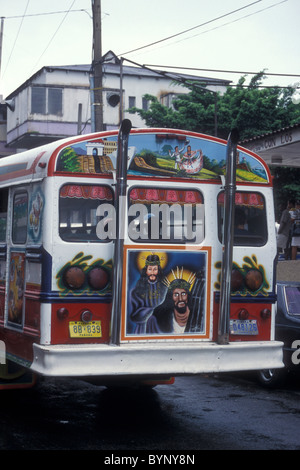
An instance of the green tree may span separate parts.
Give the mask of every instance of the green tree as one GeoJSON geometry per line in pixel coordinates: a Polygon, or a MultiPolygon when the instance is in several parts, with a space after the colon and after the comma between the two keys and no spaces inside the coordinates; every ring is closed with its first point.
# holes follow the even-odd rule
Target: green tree
{"type": "MultiPolygon", "coordinates": [[[[189,88],[190,92],[179,96],[173,103],[174,109],[162,105],[155,96],[145,94],[145,98],[149,100],[150,104],[148,111],[132,107],[131,111],[139,114],[145,121],[148,126],[153,127],[185,129],[210,135],[214,135],[215,123],[215,102],[217,106],[217,117],[218,129],[217,136],[226,139],[233,128],[238,128],[240,136],[240,141],[300,123],[300,105],[294,104],[291,99],[294,92],[293,87],[283,88],[275,87],[265,88],[261,86],[264,78],[264,71],[253,76],[248,86],[245,85],[246,75],[240,78],[236,87],[228,86],[224,94],[216,94],[205,90],[205,86],[198,83],[184,83],[185,87],[189,88]]],[[[289,198],[300,199],[300,168],[280,168],[271,168],[274,175],[274,184],[275,202],[278,212],[281,205],[286,203],[289,198]]]]}
{"type": "Polygon", "coordinates": [[[203,85],[199,87],[197,83],[185,83],[185,87],[190,89],[189,93],[180,95],[173,103],[174,109],[162,105],[154,95],[144,95],[150,102],[149,110],[145,110],[133,107],[130,112],[136,112],[143,118],[148,126],[153,127],[173,128],[184,129],[214,135],[215,107],[215,97],[217,108],[218,137],[227,138],[232,128],[239,128],[240,140],[253,137],[300,122],[300,106],[292,103],[291,97],[294,91],[293,87],[285,88],[272,87],[262,89],[261,84],[264,77],[264,72],[260,72],[253,77],[248,86],[245,86],[246,76],[241,77],[236,87],[228,86],[224,94],[215,94],[205,90],[203,85]]]}

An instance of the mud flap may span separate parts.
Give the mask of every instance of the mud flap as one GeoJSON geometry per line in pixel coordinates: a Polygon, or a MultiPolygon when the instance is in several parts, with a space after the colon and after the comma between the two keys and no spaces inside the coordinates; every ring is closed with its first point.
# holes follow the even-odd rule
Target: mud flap
{"type": "Polygon", "coordinates": [[[172,377],[164,379],[144,380],[140,383],[143,385],[146,385],[151,387],[155,387],[157,385],[170,385],[174,384],[175,380],[175,377],[172,377]]]}

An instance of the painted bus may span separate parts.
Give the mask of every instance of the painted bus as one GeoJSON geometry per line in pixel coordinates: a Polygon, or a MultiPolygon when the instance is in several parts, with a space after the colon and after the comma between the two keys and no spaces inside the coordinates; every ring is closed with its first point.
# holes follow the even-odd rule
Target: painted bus
{"type": "Polygon", "coordinates": [[[161,383],[175,376],[282,367],[282,344],[274,340],[276,244],[272,181],[269,169],[260,157],[239,146],[236,131],[232,132],[227,141],[189,131],[170,129],[131,129],[131,122],[125,119],[119,129],[69,138],[0,159],[0,341],[5,358],[0,366],[2,388],[27,387],[26,376],[79,377],[105,384],[149,381],[161,383]]]}

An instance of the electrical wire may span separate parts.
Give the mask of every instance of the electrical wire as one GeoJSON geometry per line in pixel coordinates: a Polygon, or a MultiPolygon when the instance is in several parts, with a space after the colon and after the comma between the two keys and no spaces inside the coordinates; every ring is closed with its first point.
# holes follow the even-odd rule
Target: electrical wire
{"type": "Polygon", "coordinates": [[[54,38],[58,32],[62,25],[69,13],[76,0],[73,0],[69,9],[70,10],[67,10],[65,15],[54,33],[51,38],[43,52],[40,56],[39,58],[32,69],[32,72],[48,49],[54,38]]]}
{"type": "MultiPolygon", "coordinates": [[[[174,66],[151,64],[142,64],[148,67],[170,68],[174,69],[187,70],[202,71],[209,72],[224,73],[248,75],[255,75],[259,72],[242,71],[230,70],[210,69],[191,67],[174,66]]],[[[293,74],[273,73],[269,73],[264,71],[264,75],[269,76],[290,77],[300,77],[300,74],[293,74]]]]}
{"type": "Polygon", "coordinates": [[[245,6],[227,13],[213,19],[207,21],[203,23],[190,28],[162,39],[153,42],[146,45],[142,46],[139,47],[118,55],[119,56],[123,56],[128,54],[154,45],[168,40],[193,30],[204,26],[220,19],[226,17],[244,9],[248,8],[253,5],[257,3],[259,3],[263,0],[256,0],[256,1],[249,4],[245,6]]]}
{"type": "MultiPolygon", "coordinates": [[[[186,84],[190,84],[193,79],[184,77],[174,72],[169,73],[165,71],[152,69],[149,67],[157,67],[168,68],[168,66],[162,66],[147,64],[140,64],[129,59],[122,58],[122,60],[126,61],[138,67],[145,69],[169,79],[177,81],[186,84]]],[[[207,86],[210,85],[223,85],[233,87],[249,88],[249,85],[242,85],[238,84],[236,85],[229,83],[222,83],[221,84],[222,80],[217,78],[215,83],[210,79],[206,82],[204,77],[197,77],[197,79],[200,83],[200,81],[207,86]]],[[[216,72],[237,73],[244,75],[245,74],[251,74],[255,75],[259,72],[240,72],[236,71],[232,72],[228,71],[205,69],[192,68],[184,67],[175,67],[169,66],[169,68],[175,68],[185,70],[203,70],[216,72]]],[[[296,90],[300,88],[300,83],[296,83],[298,84],[286,86],[274,85],[256,85],[256,88],[272,88],[289,89],[293,88],[296,90]]],[[[287,77],[285,76],[296,77],[300,76],[300,75],[286,74],[278,74],[272,73],[268,74],[264,72],[265,75],[269,75],[287,77]]],[[[199,88],[205,88],[202,86],[193,84],[199,88]]]]}
{"type": "Polygon", "coordinates": [[[91,16],[86,9],[78,9],[76,10],[64,10],[49,12],[38,13],[23,15],[10,16],[6,16],[2,17],[6,20],[9,19],[16,19],[20,18],[29,17],[44,16],[58,14],[66,13],[79,12],[86,12],[91,18],[91,16]]]}
{"type": "Polygon", "coordinates": [[[281,0],[280,2],[276,3],[264,8],[248,14],[228,22],[222,24],[213,28],[201,32],[192,36],[187,37],[171,43],[161,47],[168,47],[175,44],[192,39],[198,36],[208,33],[237,22],[255,15],[264,11],[268,10],[288,1],[289,0],[281,0]]]}
{"type": "Polygon", "coordinates": [[[14,43],[9,56],[5,69],[3,73],[2,78],[3,78],[5,74],[14,50],[18,39],[19,35],[24,19],[26,15],[26,12],[28,8],[30,0],[28,0],[25,9],[24,13],[21,17],[21,20],[17,33],[14,43]]]}

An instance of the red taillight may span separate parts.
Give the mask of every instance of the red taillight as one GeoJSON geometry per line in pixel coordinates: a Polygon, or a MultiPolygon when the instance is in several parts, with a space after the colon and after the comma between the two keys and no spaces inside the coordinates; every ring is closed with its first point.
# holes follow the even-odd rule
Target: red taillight
{"type": "Polygon", "coordinates": [[[85,275],[83,271],[80,267],[74,266],[73,266],[69,268],[64,272],[64,281],[67,287],[71,289],[78,289],[82,287],[85,281],[85,275]]]}
{"type": "Polygon", "coordinates": [[[237,269],[233,269],[232,271],[231,278],[231,288],[233,292],[235,292],[243,289],[243,283],[244,281],[242,273],[237,269]]]}
{"type": "Polygon", "coordinates": [[[261,310],[260,314],[263,319],[269,319],[271,316],[271,310],[267,308],[266,308],[262,310],[261,310]]]}
{"type": "Polygon", "coordinates": [[[69,314],[69,313],[68,309],[62,307],[57,310],[57,317],[61,320],[65,319],[69,314]]]}
{"type": "Polygon", "coordinates": [[[88,278],[88,282],[91,287],[96,290],[101,290],[105,288],[109,281],[109,277],[108,272],[104,269],[100,267],[95,267],[89,271],[87,278],[88,278]]]}
{"type": "Polygon", "coordinates": [[[253,291],[254,292],[258,290],[261,286],[263,282],[263,277],[260,271],[259,271],[255,269],[250,269],[252,270],[249,270],[245,277],[245,283],[249,290],[253,291]]]}
{"type": "Polygon", "coordinates": [[[240,320],[244,320],[248,319],[249,315],[249,312],[245,309],[241,309],[238,313],[238,317],[240,320]]]}

